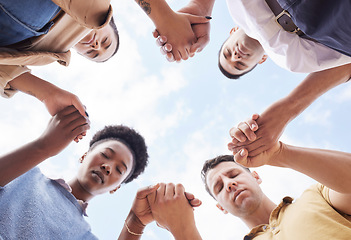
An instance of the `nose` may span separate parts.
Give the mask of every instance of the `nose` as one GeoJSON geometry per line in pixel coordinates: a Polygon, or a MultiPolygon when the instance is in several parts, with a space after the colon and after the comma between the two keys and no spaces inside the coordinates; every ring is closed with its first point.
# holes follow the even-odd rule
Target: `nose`
{"type": "Polygon", "coordinates": [[[242,58],[242,57],[236,49],[235,48],[231,57],[232,61],[234,61],[242,58]]]}
{"type": "Polygon", "coordinates": [[[100,44],[98,40],[95,40],[91,45],[92,48],[96,50],[99,50],[100,48],[100,44]]]}
{"type": "Polygon", "coordinates": [[[232,180],[227,181],[226,185],[226,189],[228,192],[235,191],[237,187],[237,183],[231,179],[232,180]]]}
{"type": "Polygon", "coordinates": [[[111,167],[107,164],[105,163],[100,166],[100,167],[103,173],[107,175],[110,175],[111,173],[111,167]]]}

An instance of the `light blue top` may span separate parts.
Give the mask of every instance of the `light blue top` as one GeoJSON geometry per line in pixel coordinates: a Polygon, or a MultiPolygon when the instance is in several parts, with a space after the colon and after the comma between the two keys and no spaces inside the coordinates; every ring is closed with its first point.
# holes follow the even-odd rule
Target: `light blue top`
{"type": "Polygon", "coordinates": [[[39,36],[48,32],[50,28],[54,23],[50,21],[60,10],[60,8],[50,0],[0,0],[0,46],[4,46],[16,43],[31,37],[39,36]]]}
{"type": "Polygon", "coordinates": [[[38,240],[44,239],[67,240],[73,239],[82,240],[98,239],[91,233],[91,228],[85,220],[83,216],[83,210],[75,197],[57,182],[46,177],[40,172],[39,168],[34,168],[6,185],[0,188],[0,239],[7,240],[35,239],[38,240]]]}

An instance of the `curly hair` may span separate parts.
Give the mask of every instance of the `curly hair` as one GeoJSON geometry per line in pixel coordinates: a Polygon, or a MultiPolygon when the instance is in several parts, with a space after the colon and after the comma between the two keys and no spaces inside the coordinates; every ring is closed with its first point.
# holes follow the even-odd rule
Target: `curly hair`
{"type": "Polygon", "coordinates": [[[149,156],[147,152],[147,147],[144,139],[138,132],[131,128],[123,125],[109,125],[111,126],[106,126],[101,130],[96,133],[92,138],[89,145],[90,150],[96,146],[99,142],[113,139],[120,140],[126,143],[131,149],[134,153],[135,159],[134,158],[135,164],[135,168],[133,172],[128,179],[125,180],[125,183],[128,183],[137,178],[145,169],[148,163],[148,158],[149,156]]]}

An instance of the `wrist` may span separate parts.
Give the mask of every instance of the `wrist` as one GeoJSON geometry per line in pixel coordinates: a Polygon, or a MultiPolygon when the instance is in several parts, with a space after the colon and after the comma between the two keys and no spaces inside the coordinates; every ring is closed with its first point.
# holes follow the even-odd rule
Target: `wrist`
{"type": "Polygon", "coordinates": [[[133,211],[130,211],[125,221],[125,225],[129,233],[133,235],[142,235],[144,230],[145,226],[140,220],[134,213],[133,211]]]}
{"type": "Polygon", "coordinates": [[[277,148],[272,155],[269,160],[267,164],[267,165],[279,167],[287,167],[286,164],[285,160],[287,159],[286,154],[289,148],[288,145],[284,144],[283,142],[279,141],[277,145],[277,148]]]}

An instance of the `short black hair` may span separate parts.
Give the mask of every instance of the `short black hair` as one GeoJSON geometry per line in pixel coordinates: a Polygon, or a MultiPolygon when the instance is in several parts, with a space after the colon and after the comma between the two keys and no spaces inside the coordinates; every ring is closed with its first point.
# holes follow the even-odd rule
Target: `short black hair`
{"type": "Polygon", "coordinates": [[[233,162],[238,165],[242,167],[244,169],[249,172],[251,172],[250,169],[243,166],[237,163],[236,162],[233,155],[220,155],[212,159],[206,160],[201,171],[201,177],[203,182],[205,186],[206,191],[214,198],[208,186],[206,179],[207,175],[210,170],[214,168],[219,164],[223,162],[233,162]]]}
{"type": "Polygon", "coordinates": [[[134,154],[135,167],[134,171],[129,178],[125,180],[125,183],[128,183],[137,178],[145,169],[148,163],[148,158],[149,156],[147,151],[147,147],[144,139],[138,132],[131,128],[123,125],[108,125],[110,126],[105,126],[102,130],[98,131],[92,138],[89,145],[90,150],[96,146],[100,141],[115,139],[124,142],[130,147],[134,154]]]}
{"type": "Polygon", "coordinates": [[[99,62],[105,62],[109,60],[111,58],[118,52],[120,43],[119,33],[113,17],[113,15],[110,20],[109,25],[113,30],[114,33],[116,37],[117,44],[115,49],[111,56],[107,59],[103,61],[96,61],[99,62]]]}
{"type": "Polygon", "coordinates": [[[242,76],[252,71],[257,65],[257,64],[250,69],[249,71],[241,73],[242,74],[232,74],[225,70],[222,65],[221,66],[220,59],[221,51],[225,43],[229,38],[229,36],[223,43],[220,48],[218,55],[218,66],[223,75],[230,79],[232,79],[236,80],[240,78],[242,76]]]}
{"type": "Polygon", "coordinates": [[[115,34],[117,42],[116,48],[114,52],[113,53],[110,58],[114,56],[117,52],[119,48],[120,42],[120,40],[118,30],[114,20],[114,19],[113,15],[109,23],[109,24],[112,28],[115,34]]]}

